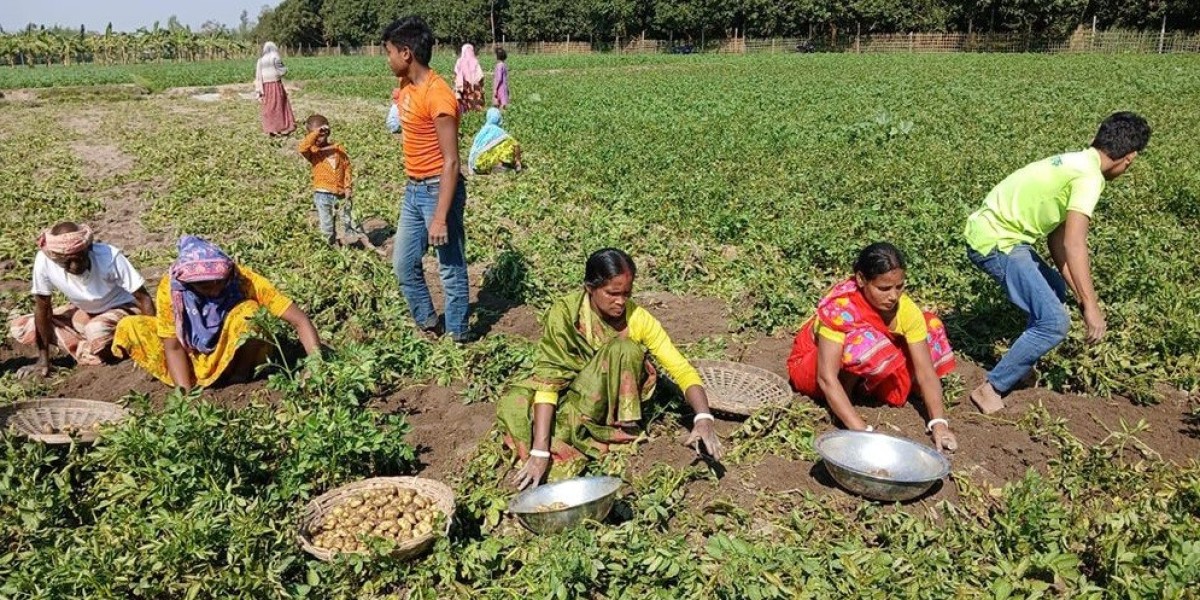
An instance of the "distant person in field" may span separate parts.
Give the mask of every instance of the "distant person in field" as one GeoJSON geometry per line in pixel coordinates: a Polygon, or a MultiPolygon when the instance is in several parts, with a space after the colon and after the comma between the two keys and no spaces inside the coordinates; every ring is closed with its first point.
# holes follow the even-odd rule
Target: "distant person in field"
{"type": "Polygon", "coordinates": [[[787,364],[790,382],[799,393],[827,403],[830,410],[841,424],[851,430],[872,430],[852,406],[852,398],[857,394],[874,398],[892,406],[903,406],[914,389],[921,395],[927,423],[926,428],[938,450],[955,451],[958,444],[946,418],[940,379],[954,370],[955,360],[942,322],[933,313],[923,312],[904,291],[906,282],[906,262],[900,250],[890,243],[880,242],[868,246],[861,251],[854,265],[854,274],[832,288],[818,304],[814,315],[805,322],[796,337],[787,364]]]}
{"type": "Polygon", "coordinates": [[[509,104],[509,70],[506,62],[507,58],[507,53],[505,49],[501,47],[495,47],[495,55],[497,61],[493,71],[493,106],[503,109],[507,108],[509,104]]]}
{"type": "Polygon", "coordinates": [[[468,158],[468,166],[471,172],[482,175],[509,170],[520,172],[523,167],[521,160],[521,148],[517,140],[501,127],[502,114],[499,108],[491,107],[486,114],[485,123],[475,137],[468,158]]]}
{"type": "Polygon", "coordinates": [[[321,351],[318,333],[307,315],[267,280],[249,268],[238,265],[217,246],[198,237],[184,235],[178,242],[178,257],[159,284],[156,293],[157,315],[126,318],[118,325],[113,350],[116,355],[130,358],[163,383],[185,389],[248,381],[253,377],[256,368],[267,360],[269,345],[253,337],[255,329],[251,319],[261,308],[289,323],[295,330],[306,353],[311,356],[321,351]]]}
{"type": "Polygon", "coordinates": [[[32,290],[35,300],[35,313],[16,317],[10,321],[10,334],[17,343],[37,346],[38,362],[17,372],[22,377],[32,374],[47,376],[51,373],[50,348],[56,346],[71,355],[79,365],[94,366],[114,358],[110,348],[118,322],[131,315],[145,314],[153,316],[155,311],[143,278],[119,249],[106,243],[94,242],[91,228],[71,222],[60,222],[38,237],[38,251],[33,264],[32,290]],[[57,291],[65,297],[67,304],[52,309],[52,294],[57,291]]]}
{"type": "Polygon", "coordinates": [[[483,109],[483,84],[484,74],[472,44],[464,44],[454,67],[455,81],[455,91],[459,101],[460,112],[464,113],[483,109]]]}
{"type": "Polygon", "coordinates": [[[263,47],[261,56],[256,64],[255,86],[261,107],[261,119],[263,131],[273,137],[290,135],[295,129],[295,120],[282,79],[287,70],[282,60],[277,47],[273,42],[266,42],[263,47]]]}
{"type": "Polygon", "coordinates": [[[400,213],[393,258],[394,270],[413,318],[419,328],[433,335],[440,334],[439,319],[425,281],[422,260],[430,245],[436,249],[445,296],[444,330],[456,341],[468,342],[469,300],[465,223],[466,185],[461,175],[458,142],[459,120],[458,106],[453,90],[429,65],[434,41],[431,29],[419,17],[409,17],[394,22],[385,29],[384,38],[390,68],[405,84],[398,97],[405,171],[408,179],[400,213]]]}
{"type": "Polygon", "coordinates": [[[497,416],[507,444],[524,463],[512,481],[519,489],[538,485],[548,476],[553,480],[577,475],[589,460],[605,455],[610,445],[635,442],[640,434],[645,404],[653,397],[658,377],[650,356],[662,367],[681,390],[694,413],[692,433],[685,443],[699,453],[701,444],[715,460],[724,453],[713,427],[706,392],[699,374],[679,352],[659,322],[646,310],[631,299],[637,267],[624,251],[608,248],[594,252],[587,260],[582,288],[556,301],[546,314],[531,377],[513,387],[497,402],[497,416]]]}
{"type": "Polygon", "coordinates": [[[311,164],[314,205],[317,211],[321,233],[330,245],[338,244],[335,212],[342,223],[343,237],[348,238],[358,231],[352,221],[351,204],[353,193],[352,168],[347,152],[341,144],[335,144],[330,141],[331,127],[326,117],[315,113],[305,120],[307,133],[299,145],[298,150],[311,164]]]}
{"type": "Polygon", "coordinates": [[[1118,112],[1104,119],[1089,149],[1058,155],[1031,164],[1011,174],[989,192],[982,207],[969,217],[964,231],[970,260],[1000,285],[1010,301],[1028,315],[1028,326],[987,376],[987,381],[971,392],[971,399],[984,414],[1004,409],[1003,396],[1013,390],[1041,358],[1067,338],[1071,320],[1065,303],[1067,287],[1071,289],[1083,312],[1087,342],[1098,343],[1105,336],[1107,325],[1093,285],[1087,237],[1091,219],[1106,182],[1114,180],[1124,173],[1150,141],[1151,129],[1144,118],[1131,112],[1118,112]],[[1047,237],[1050,254],[1058,271],[1051,269],[1031,246],[1041,237],[1047,237]]]}

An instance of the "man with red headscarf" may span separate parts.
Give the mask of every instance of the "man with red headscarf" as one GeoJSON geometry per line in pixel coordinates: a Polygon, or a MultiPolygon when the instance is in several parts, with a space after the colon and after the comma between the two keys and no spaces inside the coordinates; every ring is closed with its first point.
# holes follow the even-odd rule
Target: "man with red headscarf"
{"type": "Polygon", "coordinates": [[[94,242],[91,228],[71,222],[61,222],[38,237],[39,250],[33,265],[32,292],[35,298],[35,313],[12,318],[9,333],[19,343],[37,345],[38,363],[19,370],[19,377],[35,373],[45,376],[50,373],[50,346],[55,345],[67,352],[81,365],[98,365],[112,358],[110,349],[117,323],[126,316],[140,314],[155,315],[155,309],[141,276],[119,249],[107,244],[94,242]],[[68,300],[65,305],[52,309],[51,296],[57,290],[68,300]]]}

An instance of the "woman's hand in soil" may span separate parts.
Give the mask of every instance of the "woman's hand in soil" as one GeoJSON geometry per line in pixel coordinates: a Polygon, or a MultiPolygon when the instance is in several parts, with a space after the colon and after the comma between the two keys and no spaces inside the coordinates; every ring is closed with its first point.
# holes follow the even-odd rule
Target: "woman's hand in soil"
{"type": "Polygon", "coordinates": [[[531,456],[517,473],[513,476],[512,481],[513,485],[519,490],[536,487],[541,483],[545,476],[550,464],[550,459],[531,456]]]}
{"type": "Polygon", "coordinates": [[[713,423],[711,419],[704,419],[696,422],[690,435],[684,445],[692,447],[698,455],[701,453],[700,444],[703,444],[704,448],[713,459],[720,460],[723,456],[723,448],[717,436],[713,427],[713,423]]]}
{"type": "Polygon", "coordinates": [[[931,433],[935,447],[938,451],[947,452],[953,452],[957,450],[958,446],[957,440],[946,424],[938,423],[933,428],[931,433]]]}

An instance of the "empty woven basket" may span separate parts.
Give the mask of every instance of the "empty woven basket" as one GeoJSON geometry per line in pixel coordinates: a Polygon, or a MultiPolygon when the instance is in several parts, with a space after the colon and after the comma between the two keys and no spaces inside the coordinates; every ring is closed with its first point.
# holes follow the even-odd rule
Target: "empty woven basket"
{"type": "Polygon", "coordinates": [[[91,443],[98,437],[97,425],[119,422],[130,414],[124,407],[114,403],[84,399],[62,398],[58,399],[42,399],[17,402],[0,408],[0,424],[6,430],[48,444],[91,443]]]}
{"type": "Polygon", "coordinates": [[[455,496],[452,490],[443,483],[430,479],[415,477],[377,477],[354,482],[331,490],[311,501],[305,508],[299,522],[298,540],[304,550],[322,561],[330,561],[338,551],[316,546],[312,542],[313,533],[333,509],[364,491],[379,489],[409,489],[434,501],[435,505],[446,516],[443,531],[432,532],[426,535],[397,545],[392,556],[404,560],[412,559],[426,552],[438,538],[448,535],[455,508],[455,496]]]}
{"type": "Polygon", "coordinates": [[[767,370],[749,365],[729,361],[707,360],[691,361],[704,383],[711,410],[736,415],[747,416],[756,410],[765,406],[785,403],[791,400],[793,393],[788,382],[783,378],[767,370]]]}

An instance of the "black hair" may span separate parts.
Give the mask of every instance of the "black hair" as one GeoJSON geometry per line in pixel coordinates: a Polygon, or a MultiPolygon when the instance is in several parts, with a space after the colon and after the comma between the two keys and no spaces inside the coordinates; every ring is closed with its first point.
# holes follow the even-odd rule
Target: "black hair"
{"type": "Polygon", "coordinates": [[[503,61],[507,60],[507,54],[506,50],[502,47],[495,47],[495,55],[498,61],[503,61]]]}
{"type": "Polygon", "coordinates": [[[80,231],[80,227],[77,223],[69,221],[64,221],[53,226],[50,231],[50,234],[55,235],[60,235],[80,231]]]}
{"type": "Polygon", "coordinates": [[[408,48],[412,53],[417,63],[427,67],[431,61],[434,42],[433,32],[422,18],[414,16],[409,16],[394,21],[386,27],[382,35],[384,43],[391,42],[396,48],[408,48]]]}
{"type": "Polygon", "coordinates": [[[586,262],[584,283],[590,288],[599,288],[616,276],[628,273],[632,277],[636,277],[636,266],[633,260],[628,254],[621,250],[613,248],[604,248],[593,253],[586,262]]]}
{"type": "Polygon", "coordinates": [[[1102,122],[1091,146],[1103,152],[1111,159],[1120,159],[1136,151],[1139,152],[1145,149],[1151,136],[1151,129],[1146,120],[1138,114],[1126,111],[1113,113],[1102,122]]]}
{"type": "Polygon", "coordinates": [[[306,120],[306,129],[310,131],[317,129],[323,126],[330,126],[328,119],[322,115],[318,114],[311,114],[306,120]]]}
{"type": "Polygon", "coordinates": [[[860,252],[853,266],[855,272],[860,274],[868,280],[872,280],[895,269],[906,269],[906,262],[902,252],[893,244],[886,242],[877,242],[869,245],[860,252]]]}

